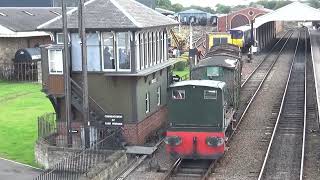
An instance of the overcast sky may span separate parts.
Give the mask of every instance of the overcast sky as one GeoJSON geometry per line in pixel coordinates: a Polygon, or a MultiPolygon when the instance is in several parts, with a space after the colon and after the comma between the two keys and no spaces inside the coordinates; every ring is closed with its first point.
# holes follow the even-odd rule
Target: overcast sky
{"type": "Polygon", "coordinates": [[[191,5],[196,5],[206,7],[215,7],[215,5],[219,3],[222,4],[231,6],[235,6],[241,4],[246,4],[244,5],[250,4],[248,3],[255,1],[259,1],[257,0],[171,0],[172,4],[177,3],[179,3],[186,7],[190,6],[191,5]]]}

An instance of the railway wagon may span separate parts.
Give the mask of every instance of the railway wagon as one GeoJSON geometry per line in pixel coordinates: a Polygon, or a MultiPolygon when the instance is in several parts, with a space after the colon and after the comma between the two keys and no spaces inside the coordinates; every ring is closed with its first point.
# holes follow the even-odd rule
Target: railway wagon
{"type": "Polygon", "coordinates": [[[169,120],[169,125],[165,140],[167,152],[174,157],[197,159],[217,159],[223,155],[225,150],[225,144],[232,129],[232,125],[234,121],[234,116],[239,105],[241,73],[241,65],[239,59],[235,56],[219,54],[201,60],[191,71],[191,80],[187,81],[178,82],[170,86],[169,90],[171,95],[168,100],[169,120]]]}

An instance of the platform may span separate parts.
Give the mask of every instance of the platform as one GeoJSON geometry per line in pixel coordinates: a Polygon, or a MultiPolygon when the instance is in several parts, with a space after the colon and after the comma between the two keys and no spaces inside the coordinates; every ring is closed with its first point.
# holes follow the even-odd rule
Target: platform
{"type": "MultiPolygon", "coordinates": [[[[320,93],[319,95],[320,85],[320,31],[309,29],[310,34],[311,50],[313,65],[315,79],[315,83],[317,99],[318,112],[320,112],[320,93]]],[[[318,114],[318,118],[320,117],[320,113],[318,114]]]]}

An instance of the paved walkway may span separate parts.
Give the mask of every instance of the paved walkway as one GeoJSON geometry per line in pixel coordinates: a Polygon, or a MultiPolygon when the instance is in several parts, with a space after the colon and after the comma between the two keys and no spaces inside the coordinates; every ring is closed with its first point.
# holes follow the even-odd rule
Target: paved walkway
{"type": "Polygon", "coordinates": [[[315,84],[317,97],[318,107],[318,112],[320,113],[320,76],[320,31],[314,30],[310,30],[310,34],[311,48],[312,53],[313,65],[315,77],[315,84]]]}
{"type": "Polygon", "coordinates": [[[33,168],[16,163],[6,160],[0,158],[0,180],[31,180],[39,175],[41,171],[33,168]]]}

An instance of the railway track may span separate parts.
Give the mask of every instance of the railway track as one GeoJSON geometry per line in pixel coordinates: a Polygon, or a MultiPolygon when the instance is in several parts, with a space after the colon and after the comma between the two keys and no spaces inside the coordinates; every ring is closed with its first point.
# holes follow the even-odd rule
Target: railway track
{"type": "Polygon", "coordinates": [[[306,123],[306,95],[307,89],[306,82],[306,66],[307,44],[306,38],[308,32],[304,29],[300,30],[299,37],[296,46],[294,57],[285,89],[280,106],[278,115],[271,138],[258,179],[279,179],[288,180],[301,179],[303,178],[304,160],[305,129],[306,123]]]}
{"type": "MultiPolygon", "coordinates": [[[[250,75],[241,85],[241,95],[240,106],[241,108],[238,114],[236,128],[236,130],[245,115],[251,104],[254,99],[259,91],[270,72],[282,53],[292,35],[293,35],[294,31],[290,30],[283,35],[280,39],[272,48],[264,59],[250,75]]],[[[177,159],[167,172],[163,180],[176,179],[182,179],[188,177],[188,179],[199,179],[203,180],[207,179],[216,164],[216,160],[209,160],[205,162],[203,160],[198,161],[194,161],[192,165],[192,170],[189,166],[190,162],[187,160],[177,159]],[[203,165],[204,162],[206,166],[203,165]]],[[[231,139],[235,131],[233,131],[228,139],[231,139]]]]}

